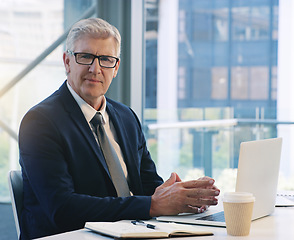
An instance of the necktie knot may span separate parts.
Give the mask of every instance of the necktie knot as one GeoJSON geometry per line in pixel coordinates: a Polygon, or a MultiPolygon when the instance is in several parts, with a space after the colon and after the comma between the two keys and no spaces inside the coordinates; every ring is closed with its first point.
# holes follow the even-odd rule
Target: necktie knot
{"type": "Polygon", "coordinates": [[[90,123],[96,128],[101,125],[102,125],[103,121],[102,120],[102,114],[98,112],[97,112],[91,120],[90,123]]]}

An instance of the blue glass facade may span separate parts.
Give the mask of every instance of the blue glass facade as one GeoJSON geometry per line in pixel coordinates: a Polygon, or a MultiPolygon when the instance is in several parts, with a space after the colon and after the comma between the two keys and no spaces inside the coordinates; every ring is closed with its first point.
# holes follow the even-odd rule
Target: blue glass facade
{"type": "MultiPolygon", "coordinates": [[[[178,108],[234,107],[234,117],[241,118],[255,118],[256,112],[256,107],[264,109],[264,118],[276,118],[277,44],[278,20],[278,0],[257,0],[253,1],[237,0],[179,0],[178,38],[178,66],[179,70],[178,97],[178,108]]],[[[149,85],[146,89],[145,108],[156,108],[156,88],[157,60],[156,56],[157,48],[157,37],[146,37],[146,81],[149,85]]],[[[158,1],[151,1],[147,10],[146,33],[157,32],[158,24],[158,1]]]]}
{"type": "MultiPolygon", "coordinates": [[[[278,0],[178,0],[178,26],[161,26],[162,17],[160,9],[162,1],[148,0],[146,4],[146,30],[145,34],[146,54],[145,65],[146,63],[145,109],[154,110],[154,114],[144,118],[146,124],[159,122],[157,117],[159,100],[157,87],[158,45],[159,27],[176,29],[178,38],[177,61],[177,86],[176,103],[177,118],[170,120],[179,122],[216,119],[234,118],[246,120],[251,119],[277,119],[277,58],[278,36],[278,0]],[[186,114],[190,110],[190,114],[186,114]]],[[[188,135],[183,128],[179,131],[180,141],[187,138],[187,143],[179,143],[179,151],[184,151],[185,146],[192,144],[190,156],[185,149],[185,158],[191,168],[203,168],[206,175],[213,176],[213,169],[236,168],[238,164],[238,159],[240,142],[263,138],[277,137],[277,130],[275,124],[260,127],[245,121],[241,125],[228,129],[191,128],[188,135]]],[[[148,132],[147,136],[155,142],[154,146],[160,141],[156,134],[148,132]]],[[[167,85],[170,84],[169,79],[164,79],[167,85]]]]}

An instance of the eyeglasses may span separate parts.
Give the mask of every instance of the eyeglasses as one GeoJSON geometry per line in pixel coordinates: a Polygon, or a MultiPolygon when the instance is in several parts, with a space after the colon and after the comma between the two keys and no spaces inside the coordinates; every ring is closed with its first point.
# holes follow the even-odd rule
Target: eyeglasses
{"type": "Polygon", "coordinates": [[[77,52],[73,52],[69,50],[67,52],[75,56],[76,63],[83,65],[92,65],[95,59],[98,58],[99,65],[102,67],[107,68],[114,68],[119,60],[120,59],[112,56],[101,55],[99,56],[93,54],[87,53],[77,52]]]}

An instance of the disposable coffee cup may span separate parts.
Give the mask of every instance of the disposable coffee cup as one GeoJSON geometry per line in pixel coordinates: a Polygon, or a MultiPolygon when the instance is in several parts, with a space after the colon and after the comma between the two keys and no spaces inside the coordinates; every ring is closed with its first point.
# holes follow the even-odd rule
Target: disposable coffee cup
{"type": "Polygon", "coordinates": [[[245,236],[249,235],[250,231],[253,208],[255,200],[253,194],[245,192],[228,192],[224,194],[223,200],[224,212],[226,224],[227,234],[234,236],[245,236]]]}

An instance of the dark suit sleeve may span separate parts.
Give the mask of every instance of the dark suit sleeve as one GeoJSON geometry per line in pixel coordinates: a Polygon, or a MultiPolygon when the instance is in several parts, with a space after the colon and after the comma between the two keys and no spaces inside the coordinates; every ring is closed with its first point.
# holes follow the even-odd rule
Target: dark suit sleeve
{"type": "Polygon", "coordinates": [[[152,159],[147,147],[145,137],[142,130],[140,122],[137,116],[133,111],[132,109],[129,110],[132,112],[136,122],[137,122],[137,127],[140,128],[136,131],[137,133],[138,131],[140,138],[136,141],[140,143],[138,151],[141,160],[140,169],[140,173],[141,181],[144,193],[144,195],[152,195],[157,187],[163,183],[163,179],[157,174],[156,167],[152,159]]]}
{"type": "MultiPolygon", "coordinates": [[[[21,125],[19,135],[20,162],[22,167],[24,182],[24,204],[28,209],[24,209],[26,221],[31,221],[29,227],[34,232],[31,236],[48,235],[75,229],[82,228],[86,221],[113,221],[123,219],[145,219],[150,217],[149,213],[151,201],[151,196],[133,196],[125,198],[110,196],[104,196],[97,194],[92,194],[82,193],[78,188],[77,180],[73,178],[74,167],[70,165],[73,157],[72,153],[83,156],[83,147],[88,145],[74,146],[69,146],[70,138],[72,138],[70,131],[67,135],[62,132],[59,125],[65,126],[70,124],[66,122],[59,124],[50,116],[36,109],[30,111],[24,118],[21,125]]],[[[91,184],[96,185],[101,184],[101,189],[106,187],[107,182],[102,181],[103,176],[96,176],[102,180],[91,184]]],[[[151,165],[150,159],[145,158],[144,163],[146,168],[151,165]]],[[[82,182],[87,181],[82,178],[77,179],[82,182]]],[[[77,161],[88,161],[82,158],[77,161]]],[[[91,165],[89,165],[89,172],[92,171],[91,165]]],[[[89,164],[98,164],[96,163],[89,161],[89,164]]],[[[147,174],[143,169],[143,175],[147,174]]],[[[74,135],[74,128],[71,130],[74,135]]],[[[144,180],[149,177],[143,177],[144,180]]],[[[155,189],[149,186],[149,189],[155,189]]],[[[60,121],[65,120],[61,118],[60,121]]],[[[95,187],[90,186],[91,189],[95,187]]]]}

